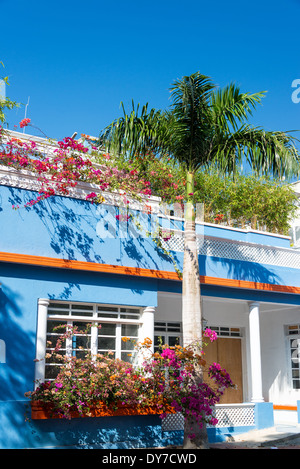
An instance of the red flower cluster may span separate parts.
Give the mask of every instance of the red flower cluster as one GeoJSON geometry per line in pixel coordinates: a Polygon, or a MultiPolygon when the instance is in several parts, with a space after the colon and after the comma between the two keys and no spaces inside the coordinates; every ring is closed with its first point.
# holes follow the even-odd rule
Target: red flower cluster
{"type": "MultiPolygon", "coordinates": [[[[51,157],[38,149],[34,141],[24,141],[20,139],[12,138],[0,147],[0,163],[18,169],[24,169],[37,173],[37,179],[41,185],[38,197],[25,205],[30,206],[44,199],[54,195],[68,195],[71,189],[81,182],[87,182],[96,185],[101,191],[122,190],[127,194],[151,196],[151,183],[141,178],[137,170],[128,170],[115,167],[113,161],[109,162],[106,154],[104,164],[95,164],[87,155],[89,149],[80,142],[68,137],[57,143],[58,148],[55,149],[51,157]]],[[[101,203],[102,198],[92,191],[86,198],[92,203],[96,202],[101,203]]],[[[20,123],[21,128],[29,124],[30,119],[23,119],[20,123]]],[[[0,146],[2,143],[3,130],[0,125],[0,146]]]]}
{"type": "Polygon", "coordinates": [[[215,218],[214,220],[217,222],[221,222],[224,216],[224,214],[218,214],[215,218]]]}
{"type": "Polygon", "coordinates": [[[19,124],[21,129],[22,128],[28,126],[31,121],[31,119],[27,118],[24,118],[19,124]]]}

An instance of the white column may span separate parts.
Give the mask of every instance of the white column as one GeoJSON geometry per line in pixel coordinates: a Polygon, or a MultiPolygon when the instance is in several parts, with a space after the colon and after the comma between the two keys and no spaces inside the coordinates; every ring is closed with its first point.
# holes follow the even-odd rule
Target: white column
{"type": "Polygon", "coordinates": [[[141,334],[140,338],[142,342],[147,336],[152,342],[152,346],[150,350],[153,352],[154,348],[154,321],[155,307],[151,306],[147,306],[143,311],[142,316],[142,320],[143,322],[141,330],[141,334]]]}
{"type": "Polygon", "coordinates": [[[260,329],[259,314],[259,302],[250,302],[249,305],[249,322],[250,344],[251,373],[252,383],[252,395],[251,402],[265,402],[262,394],[262,379],[261,356],[260,329]]]}
{"type": "Polygon", "coordinates": [[[44,363],[46,349],[47,321],[48,306],[50,302],[48,299],[38,299],[38,308],[37,331],[36,353],[35,374],[35,380],[44,381],[45,375],[45,361],[44,363]]]}

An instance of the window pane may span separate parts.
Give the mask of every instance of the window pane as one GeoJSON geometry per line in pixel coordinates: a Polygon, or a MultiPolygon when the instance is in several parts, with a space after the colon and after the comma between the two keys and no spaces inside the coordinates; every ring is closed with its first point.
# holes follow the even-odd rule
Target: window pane
{"type": "Polygon", "coordinates": [[[74,327],[76,327],[77,333],[88,334],[90,334],[91,323],[90,322],[78,321],[74,321],[73,324],[74,327]]]}
{"type": "Polygon", "coordinates": [[[139,310],[135,308],[120,308],[120,312],[124,312],[131,313],[139,314],[139,310]]]}
{"type": "MultiPolygon", "coordinates": [[[[62,364],[63,362],[63,358],[57,358],[60,357],[64,357],[65,355],[65,350],[60,350],[59,352],[55,352],[55,354],[53,355],[51,354],[51,357],[46,357],[45,362],[47,364],[62,364]]],[[[52,352],[49,350],[47,350],[47,353],[51,353],[52,352]]]]}
{"type": "Polygon", "coordinates": [[[154,330],[157,331],[166,331],[166,323],[159,323],[155,322],[155,325],[154,330]]]}
{"type": "Polygon", "coordinates": [[[170,332],[175,331],[180,332],[181,328],[180,323],[168,323],[167,328],[168,331],[170,332]]]}
{"type": "Polygon", "coordinates": [[[111,335],[115,336],[116,334],[116,325],[114,324],[107,324],[103,323],[105,324],[101,324],[101,327],[102,328],[98,329],[98,335],[104,336],[107,335],[111,335]]]}
{"type": "Polygon", "coordinates": [[[134,350],[135,346],[135,340],[132,341],[130,340],[125,342],[122,341],[122,350],[126,351],[126,350],[130,351],[128,350],[134,350]]]}
{"type": "Polygon", "coordinates": [[[105,318],[118,318],[118,314],[112,313],[104,313],[100,312],[102,313],[98,313],[98,317],[105,318]]]}
{"type": "Polygon", "coordinates": [[[60,321],[48,320],[47,323],[47,331],[48,333],[63,334],[65,331],[65,327],[67,324],[67,322],[65,321],[60,321]],[[57,327],[61,326],[63,327],[59,328],[57,327]],[[56,331],[55,328],[57,328],[58,329],[56,331]]]}
{"type": "Polygon", "coordinates": [[[101,337],[101,338],[98,343],[98,350],[115,350],[116,339],[113,337],[101,337]]]}
{"type": "Polygon", "coordinates": [[[133,353],[122,352],[121,355],[121,360],[126,362],[131,363],[135,360],[135,354],[133,353]]]}
{"type": "Polygon", "coordinates": [[[292,373],[292,378],[295,379],[299,379],[300,376],[299,371],[300,370],[293,370],[292,373]]]}
{"type": "MultiPolygon", "coordinates": [[[[48,320],[47,323],[47,350],[52,349],[53,349],[57,346],[58,340],[61,340],[62,336],[65,332],[65,327],[67,323],[62,321],[56,321],[48,320]],[[63,326],[61,328],[55,329],[59,326],[63,326]]],[[[67,340],[63,339],[60,345],[60,350],[65,349],[66,345],[66,341],[67,340]]]]}
{"type": "Polygon", "coordinates": [[[98,306],[98,311],[101,312],[117,312],[118,314],[118,309],[117,307],[107,306],[98,306]]]}
{"type": "Polygon", "coordinates": [[[300,381],[298,380],[293,380],[293,389],[300,389],[300,381]]]}
{"type": "Polygon", "coordinates": [[[90,346],[90,337],[75,335],[77,336],[74,336],[72,341],[73,349],[84,348],[84,349],[88,349],[90,346]]]}
{"type": "Polygon", "coordinates": [[[81,304],[77,305],[74,304],[71,306],[72,310],[85,311],[93,311],[93,305],[85,305],[81,304]]]}
{"type": "Polygon", "coordinates": [[[168,345],[174,347],[172,346],[179,345],[180,341],[179,337],[177,336],[169,336],[168,339],[168,345]]]}
{"type": "Polygon", "coordinates": [[[71,310],[72,308],[71,315],[76,316],[90,316],[90,318],[93,314],[93,306],[91,305],[72,305],[71,310]]]}
{"type": "Polygon", "coordinates": [[[135,321],[140,319],[140,315],[138,314],[120,314],[120,318],[123,319],[129,319],[135,321]]]}
{"type": "Polygon", "coordinates": [[[78,359],[84,360],[87,356],[89,353],[89,351],[87,350],[76,350],[74,351],[73,352],[73,356],[76,356],[77,360],[78,359]]]}
{"type": "Polygon", "coordinates": [[[166,341],[166,337],[164,336],[155,336],[154,339],[154,350],[155,352],[159,352],[163,351],[161,349],[162,345],[164,345],[166,341]]]}
{"type": "Polygon", "coordinates": [[[123,324],[122,325],[122,336],[138,337],[138,327],[137,325],[123,324]]]}
{"type": "MultiPolygon", "coordinates": [[[[61,339],[61,335],[47,334],[47,350],[54,349],[58,345],[58,341],[61,339]]],[[[65,350],[66,346],[66,341],[64,338],[59,345],[59,349],[61,350],[65,350]]]]}
{"type": "Polygon", "coordinates": [[[52,314],[67,315],[69,314],[70,306],[69,304],[63,303],[50,303],[48,307],[48,314],[52,314]]]}
{"type": "Polygon", "coordinates": [[[45,379],[48,380],[55,379],[58,374],[60,370],[60,366],[54,365],[46,365],[45,368],[45,379]]]}
{"type": "Polygon", "coordinates": [[[294,333],[294,335],[299,333],[299,330],[297,325],[292,325],[288,327],[288,333],[289,335],[293,335],[294,333]]]}

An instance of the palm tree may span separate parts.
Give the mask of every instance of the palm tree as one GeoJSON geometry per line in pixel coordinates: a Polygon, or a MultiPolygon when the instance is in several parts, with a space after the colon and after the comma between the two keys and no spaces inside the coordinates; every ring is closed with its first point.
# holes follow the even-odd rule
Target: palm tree
{"type": "MultiPolygon", "coordinates": [[[[108,151],[129,156],[130,160],[137,154],[145,154],[150,150],[158,156],[169,155],[184,169],[186,177],[184,244],[184,257],[182,279],[182,320],[184,345],[195,343],[197,347],[201,347],[202,323],[200,281],[195,223],[194,184],[196,172],[204,168],[217,167],[221,175],[233,174],[239,170],[242,162],[246,161],[255,173],[272,174],[276,176],[287,177],[299,171],[299,156],[294,144],[294,138],[283,132],[267,132],[262,129],[250,126],[246,121],[263,97],[263,92],[253,94],[242,93],[236,85],[232,84],[222,89],[217,89],[210,78],[198,72],[174,82],[171,88],[172,105],[169,110],[163,111],[153,109],[149,110],[147,104],[139,111],[139,107],[127,115],[123,106],[124,115],[116,120],[101,133],[99,141],[108,151]]],[[[184,448],[206,448],[208,444],[206,428],[200,430],[196,422],[189,421],[185,427],[184,448]],[[195,433],[197,438],[191,439],[188,435],[195,433]]],[[[202,370],[198,369],[197,384],[203,381],[202,370]]]]}

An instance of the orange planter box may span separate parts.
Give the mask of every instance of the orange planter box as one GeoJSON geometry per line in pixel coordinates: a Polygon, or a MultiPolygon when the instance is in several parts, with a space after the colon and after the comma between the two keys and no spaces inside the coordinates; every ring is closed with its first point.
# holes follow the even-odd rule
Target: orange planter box
{"type": "MultiPolygon", "coordinates": [[[[166,405],[161,411],[154,406],[135,406],[123,405],[118,402],[114,408],[106,406],[105,404],[100,403],[94,407],[91,406],[88,414],[81,414],[76,411],[71,411],[71,418],[92,417],[111,417],[116,416],[151,415],[160,414],[164,412],[169,413],[175,413],[175,410],[170,406],[166,405]]],[[[52,413],[50,406],[44,405],[38,401],[31,401],[31,418],[34,420],[46,419],[59,418],[63,418],[62,416],[52,413]]]]}

